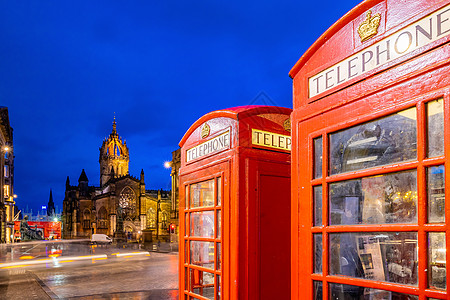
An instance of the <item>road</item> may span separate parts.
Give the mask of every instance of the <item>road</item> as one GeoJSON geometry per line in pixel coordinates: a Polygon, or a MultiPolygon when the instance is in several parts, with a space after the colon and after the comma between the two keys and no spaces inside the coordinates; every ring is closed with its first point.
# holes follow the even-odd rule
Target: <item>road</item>
{"type": "Polygon", "coordinates": [[[110,246],[92,247],[85,243],[50,243],[38,242],[40,243],[19,244],[5,254],[4,250],[0,256],[0,299],[150,299],[161,300],[178,299],[178,253],[168,253],[148,252],[143,249],[134,249],[110,246]]]}

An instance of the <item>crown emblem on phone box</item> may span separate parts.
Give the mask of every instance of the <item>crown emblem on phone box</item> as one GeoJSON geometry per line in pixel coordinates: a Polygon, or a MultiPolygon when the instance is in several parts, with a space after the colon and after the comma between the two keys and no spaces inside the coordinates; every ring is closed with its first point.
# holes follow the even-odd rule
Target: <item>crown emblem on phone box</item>
{"type": "Polygon", "coordinates": [[[366,18],[359,26],[357,31],[361,39],[361,43],[369,39],[374,36],[378,33],[378,28],[380,24],[381,16],[380,14],[377,14],[372,17],[372,13],[370,9],[367,13],[366,18]]]}

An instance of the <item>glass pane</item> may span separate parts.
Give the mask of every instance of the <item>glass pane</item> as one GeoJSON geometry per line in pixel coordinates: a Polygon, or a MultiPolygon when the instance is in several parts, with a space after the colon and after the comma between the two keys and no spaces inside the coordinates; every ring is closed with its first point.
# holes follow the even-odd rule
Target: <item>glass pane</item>
{"type": "Polygon", "coordinates": [[[220,275],[216,275],[216,288],[217,300],[220,300],[221,298],[221,277],[220,275]]]}
{"type": "Polygon", "coordinates": [[[323,285],[321,281],[315,281],[313,282],[314,290],[313,299],[316,300],[321,300],[323,299],[322,294],[323,285]]]}
{"type": "Polygon", "coordinates": [[[444,165],[427,168],[427,181],[428,203],[428,223],[434,223],[445,222],[445,170],[444,165]]]}
{"type": "Polygon", "coordinates": [[[417,223],[417,177],[416,170],[408,171],[369,177],[330,184],[329,196],[330,200],[329,211],[330,225],[382,224],[397,223],[417,223]]]}
{"type": "Polygon", "coordinates": [[[217,180],[217,206],[220,206],[221,204],[222,188],[221,181],[221,177],[218,177],[217,180]]]}
{"type": "Polygon", "coordinates": [[[417,261],[418,259],[417,232],[381,232],[379,233],[334,233],[330,234],[329,258],[329,269],[331,275],[341,275],[359,278],[413,285],[417,285],[417,261]]]}
{"type": "Polygon", "coordinates": [[[427,153],[428,157],[434,157],[444,155],[444,122],[443,99],[438,99],[440,100],[432,101],[427,103],[427,121],[428,125],[427,132],[428,142],[427,153]]]}
{"type": "Polygon", "coordinates": [[[185,254],[184,253],[185,257],[185,263],[189,263],[189,255],[188,257],[189,253],[188,255],[189,251],[188,253],[189,247],[189,243],[186,239],[185,242],[185,246],[184,250],[185,254]]]}
{"type": "Polygon", "coordinates": [[[323,225],[322,218],[322,186],[315,186],[314,189],[314,226],[321,226],[323,225]]]}
{"type": "Polygon", "coordinates": [[[314,139],[314,178],[322,178],[322,151],[322,137],[321,137],[314,139]]]}
{"type": "Polygon", "coordinates": [[[221,238],[221,210],[218,210],[216,211],[217,215],[217,238],[221,238]]]}
{"type": "Polygon", "coordinates": [[[359,125],[331,134],[330,135],[330,175],[336,174],[400,162],[412,160],[416,159],[417,155],[416,126],[416,109],[412,108],[374,121],[359,125]]]}
{"type": "Polygon", "coordinates": [[[190,208],[203,207],[207,207],[214,206],[214,179],[190,185],[190,208]]]}
{"type": "Polygon", "coordinates": [[[189,222],[188,213],[186,213],[185,216],[185,222],[184,235],[187,236],[188,228],[189,228],[188,226],[189,222]]]}
{"type": "Polygon", "coordinates": [[[191,246],[190,251],[190,264],[201,266],[207,268],[214,269],[214,242],[191,241],[190,246],[191,246]]]}
{"type": "Polygon", "coordinates": [[[189,275],[188,268],[185,268],[185,284],[184,288],[185,290],[189,290],[189,275]]]}
{"type": "Polygon", "coordinates": [[[196,294],[200,295],[208,299],[214,299],[214,274],[212,273],[202,271],[194,269],[191,269],[191,291],[196,294]]]}
{"type": "Polygon", "coordinates": [[[429,271],[428,273],[429,277],[429,286],[433,288],[446,290],[446,246],[445,233],[441,232],[433,232],[428,234],[428,241],[429,271]]]}
{"type": "Polygon", "coordinates": [[[191,236],[204,237],[209,237],[214,238],[214,211],[203,211],[199,212],[193,212],[190,217],[191,221],[190,234],[191,236]]]}
{"type": "Polygon", "coordinates": [[[314,250],[315,248],[314,255],[314,273],[318,273],[322,274],[322,234],[315,234],[313,235],[314,239],[314,250]]]}
{"type": "Polygon", "coordinates": [[[410,295],[394,292],[377,289],[367,288],[349,285],[330,283],[329,285],[330,295],[330,299],[335,300],[364,300],[368,299],[372,300],[417,300],[420,298],[415,295],[410,295]]]}
{"type": "Polygon", "coordinates": [[[187,209],[189,207],[188,198],[189,200],[188,195],[188,185],[186,185],[185,188],[184,200],[184,204],[183,204],[185,209],[187,209]]]}
{"type": "Polygon", "coordinates": [[[216,252],[217,250],[216,262],[217,266],[216,270],[220,270],[221,268],[221,243],[217,243],[216,246],[217,244],[217,248],[216,252]]]}

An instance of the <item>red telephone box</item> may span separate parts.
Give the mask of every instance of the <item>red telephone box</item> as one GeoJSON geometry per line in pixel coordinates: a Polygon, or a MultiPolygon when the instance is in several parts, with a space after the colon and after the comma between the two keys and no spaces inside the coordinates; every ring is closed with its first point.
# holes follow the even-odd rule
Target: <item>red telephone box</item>
{"type": "Polygon", "coordinates": [[[278,107],[262,106],[245,106],[216,111],[206,114],[194,123],[180,142],[181,152],[180,185],[180,274],[179,279],[180,299],[289,299],[290,295],[290,151],[291,147],[290,128],[290,118],[291,109],[278,107]]]}
{"type": "Polygon", "coordinates": [[[450,150],[450,1],[430,0],[386,1],[368,0],[358,5],[324,33],[300,59],[290,72],[294,87],[292,175],[292,299],[449,299],[447,270],[450,206],[446,198],[449,190],[450,150]]]}

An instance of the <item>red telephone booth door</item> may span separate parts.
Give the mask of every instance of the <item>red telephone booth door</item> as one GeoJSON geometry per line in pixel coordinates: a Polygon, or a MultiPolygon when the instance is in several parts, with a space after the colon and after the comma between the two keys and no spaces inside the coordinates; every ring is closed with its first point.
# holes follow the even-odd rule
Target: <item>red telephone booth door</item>
{"type": "Polygon", "coordinates": [[[286,215],[286,211],[290,212],[290,165],[285,165],[285,170],[281,169],[279,165],[274,166],[274,163],[267,163],[259,162],[258,166],[257,179],[259,206],[259,246],[260,251],[259,264],[260,268],[259,275],[260,280],[259,285],[259,295],[258,299],[267,300],[280,298],[285,299],[290,299],[290,254],[285,249],[290,249],[290,218],[286,217],[273,217],[286,215]],[[284,252],[287,255],[279,255],[284,252]]]}

